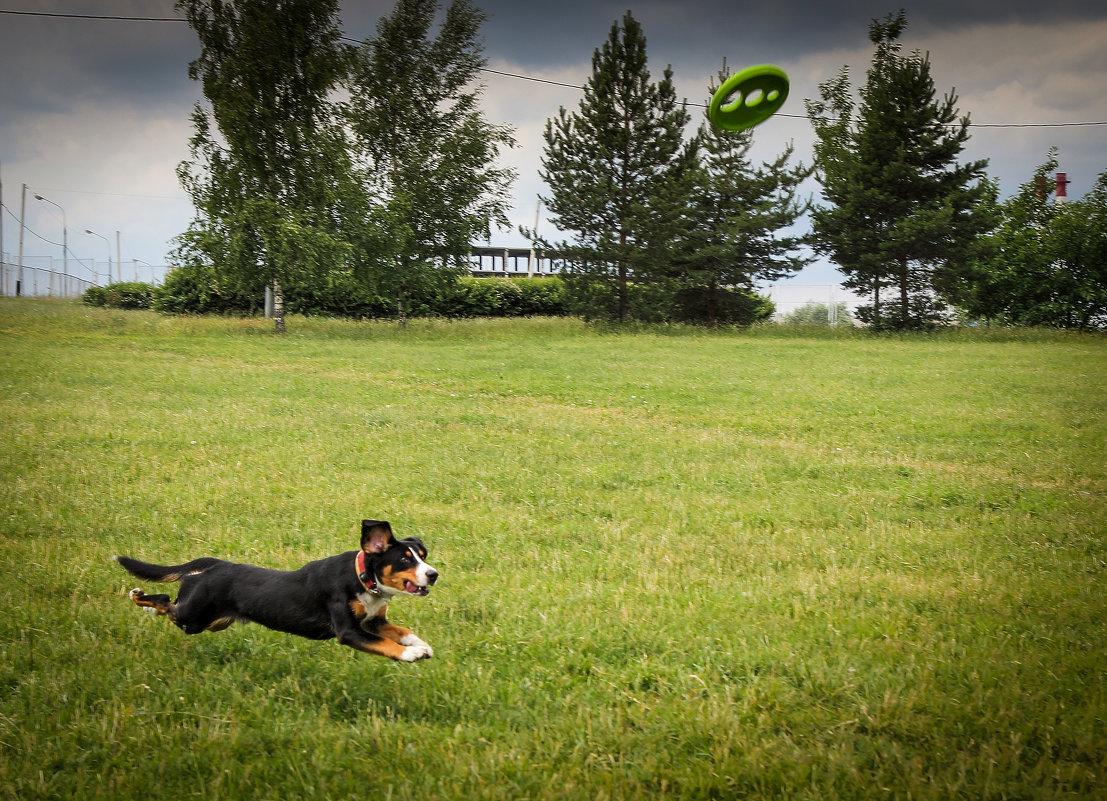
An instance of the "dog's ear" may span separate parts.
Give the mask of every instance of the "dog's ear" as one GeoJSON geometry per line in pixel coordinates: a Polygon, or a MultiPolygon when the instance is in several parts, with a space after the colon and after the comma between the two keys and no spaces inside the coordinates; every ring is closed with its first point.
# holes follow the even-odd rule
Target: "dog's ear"
{"type": "Polygon", "coordinates": [[[362,520],[361,550],[371,554],[382,553],[387,549],[393,540],[393,534],[388,521],[362,520]]]}

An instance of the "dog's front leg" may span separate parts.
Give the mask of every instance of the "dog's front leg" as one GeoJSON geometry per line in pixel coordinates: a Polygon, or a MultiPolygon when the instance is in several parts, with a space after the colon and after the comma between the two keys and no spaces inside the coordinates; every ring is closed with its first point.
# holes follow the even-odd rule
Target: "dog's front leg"
{"type": "MultiPolygon", "coordinates": [[[[339,643],[363,652],[384,656],[399,661],[412,662],[432,657],[431,647],[409,632],[398,639],[392,639],[379,633],[365,631],[344,605],[334,610],[334,627],[339,643]]],[[[400,629],[389,624],[384,624],[391,629],[400,629]]]]}
{"type": "Polygon", "coordinates": [[[344,637],[340,635],[338,639],[340,643],[364,652],[384,656],[398,661],[413,662],[430,657],[429,649],[424,647],[409,645],[403,645],[392,640],[371,635],[356,635],[352,637],[344,637]]]}
{"type": "Polygon", "coordinates": [[[379,618],[380,623],[371,628],[374,632],[385,638],[406,646],[423,649],[426,655],[420,658],[429,658],[433,656],[433,650],[430,645],[417,636],[409,629],[389,623],[384,618],[379,618]]]}
{"type": "Polygon", "coordinates": [[[373,618],[366,618],[361,621],[362,628],[371,635],[375,634],[403,645],[422,648],[426,650],[426,658],[433,657],[433,650],[430,645],[417,636],[410,629],[389,623],[386,617],[387,607],[382,607],[373,618]]]}

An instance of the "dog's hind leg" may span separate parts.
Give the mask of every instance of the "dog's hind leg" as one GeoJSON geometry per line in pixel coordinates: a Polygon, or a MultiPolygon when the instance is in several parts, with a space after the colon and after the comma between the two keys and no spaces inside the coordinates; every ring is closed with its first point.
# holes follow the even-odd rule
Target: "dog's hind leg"
{"type": "Polygon", "coordinates": [[[176,605],[172,603],[169,595],[164,594],[152,595],[148,595],[140,589],[137,588],[130,591],[129,596],[136,605],[158,615],[167,615],[175,619],[176,605]]]}
{"type": "Polygon", "coordinates": [[[129,593],[130,597],[134,603],[152,613],[168,616],[172,622],[189,634],[199,633],[203,631],[216,632],[225,629],[235,622],[236,618],[227,616],[211,619],[206,615],[196,615],[196,609],[187,610],[182,616],[179,604],[171,602],[169,595],[160,594],[156,595],[147,595],[141,590],[136,588],[129,593]]]}

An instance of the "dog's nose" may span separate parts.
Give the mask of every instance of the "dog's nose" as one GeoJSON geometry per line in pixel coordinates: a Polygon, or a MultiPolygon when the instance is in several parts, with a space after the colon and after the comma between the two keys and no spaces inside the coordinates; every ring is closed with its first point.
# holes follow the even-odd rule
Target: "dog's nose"
{"type": "Polygon", "coordinates": [[[431,569],[427,571],[426,578],[428,584],[432,585],[436,583],[438,577],[438,573],[435,569],[431,569]]]}

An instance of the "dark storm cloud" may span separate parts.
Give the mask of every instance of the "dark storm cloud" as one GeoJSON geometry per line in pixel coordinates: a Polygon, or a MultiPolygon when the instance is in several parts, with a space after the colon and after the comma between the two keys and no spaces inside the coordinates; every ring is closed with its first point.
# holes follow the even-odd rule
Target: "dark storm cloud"
{"type": "MultiPolygon", "coordinates": [[[[956,86],[974,122],[1025,123],[1083,122],[1107,119],[1101,86],[1107,81],[1104,4],[1085,0],[822,0],[672,0],[473,0],[489,17],[481,32],[490,67],[574,85],[587,81],[593,51],[603,44],[613,23],[631,9],[647,35],[650,68],[655,78],[667,63],[673,66],[679,96],[704,102],[708,82],[725,58],[733,68],[767,61],[787,68],[793,82],[793,105],[757,132],[758,157],[775,157],[783,143],[794,141],[801,158],[809,161],[812,133],[803,115],[802,98],[815,96],[818,84],[849,63],[856,83],[871,59],[868,24],[904,6],[908,22],[903,47],[931,52],[939,91],[956,86]]],[[[0,163],[6,188],[25,184],[64,206],[74,230],[121,230],[125,255],[161,263],[169,240],[187,227],[192,211],[177,182],[174,166],[188,155],[191,106],[201,98],[200,86],[187,78],[188,65],[200,52],[196,37],[169,0],[0,0],[0,8],[64,14],[174,18],[173,23],[0,15],[0,163]]],[[[573,108],[580,98],[577,90],[486,73],[483,103],[491,119],[516,126],[519,146],[502,155],[519,172],[511,227],[534,224],[535,196],[545,191],[538,177],[544,121],[562,105],[573,108]]],[[[975,129],[968,156],[991,158],[990,171],[1008,192],[1024,181],[1052,145],[1059,146],[1073,197],[1087,190],[1103,167],[1103,127],[1055,127],[1039,129],[975,129]]],[[[378,20],[393,10],[394,0],[342,0],[342,32],[355,41],[374,36],[378,20]]],[[[27,212],[34,231],[54,231],[60,226],[53,207],[31,201],[27,212]]],[[[5,199],[5,243],[15,242],[12,210],[20,207],[10,188],[5,199]]],[[[71,247],[101,246],[78,235],[71,247]]],[[[58,249],[39,242],[39,257],[58,249]]],[[[505,234],[499,244],[519,244],[505,234]]]]}
{"type": "Polygon", "coordinates": [[[781,0],[772,3],[719,0],[656,0],[652,2],[599,2],[580,0],[536,3],[487,0],[478,4],[491,16],[484,29],[488,54],[523,65],[564,66],[589,57],[605,40],[612,24],[630,9],[645,30],[652,59],[664,64],[692,51],[706,49],[737,54],[744,61],[792,59],[810,51],[865,45],[870,21],[905,8],[910,32],[920,34],[988,23],[1055,23],[1103,16],[1097,4],[1079,0],[1012,0],[1002,3],[991,0],[929,0],[904,3],[893,0],[841,0],[833,3],[808,0],[781,0]]]}
{"type": "MultiPolygon", "coordinates": [[[[77,99],[88,101],[128,98],[143,106],[175,104],[182,94],[195,94],[187,77],[187,64],[199,53],[194,34],[184,22],[121,21],[55,16],[29,16],[0,14],[0,46],[6,73],[18,79],[0,82],[0,107],[43,111],[66,110],[77,99]]],[[[2,8],[51,14],[178,18],[171,0],[149,0],[145,2],[83,2],[8,0],[2,8]]]]}

